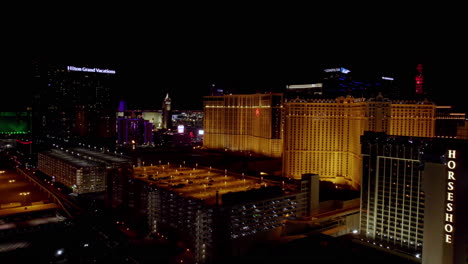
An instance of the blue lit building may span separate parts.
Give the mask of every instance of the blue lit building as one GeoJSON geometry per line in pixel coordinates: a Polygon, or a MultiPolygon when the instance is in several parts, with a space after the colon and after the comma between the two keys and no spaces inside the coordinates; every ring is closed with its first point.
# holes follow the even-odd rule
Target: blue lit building
{"type": "MultiPolygon", "coordinates": [[[[356,98],[365,97],[363,98],[376,97],[380,91],[385,96],[390,95],[389,92],[394,92],[394,80],[390,77],[382,78],[382,76],[377,76],[370,78],[354,78],[352,70],[342,67],[336,67],[332,68],[327,68],[322,71],[319,78],[315,80],[310,84],[292,84],[286,86],[285,97],[288,100],[300,98],[301,99],[327,99],[350,95],[356,98]]],[[[392,99],[394,97],[388,97],[392,99]]]]}
{"type": "Polygon", "coordinates": [[[376,95],[376,91],[380,90],[381,83],[373,81],[367,80],[358,80],[354,79],[352,71],[343,67],[337,67],[335,68],[330,68],[324,69],[322,73],[323,93],[323,98],[335,98],[339,96],[343,96],[350,95],[357,98],[362,97],[370,97],[376,95]]]}

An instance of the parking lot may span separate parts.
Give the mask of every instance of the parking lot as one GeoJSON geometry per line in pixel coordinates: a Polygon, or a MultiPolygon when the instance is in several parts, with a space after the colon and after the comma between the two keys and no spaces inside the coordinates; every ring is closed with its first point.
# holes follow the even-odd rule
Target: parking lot
{"type": "Polygon", "coordinates": [[[7,169],[2,169],[0,172],[0,209],[11,208],[20,206],[24,205],[39,204],[48,201],[46,194],[29,182],[22,176],[18,174],[13,170],[7,169]]]}

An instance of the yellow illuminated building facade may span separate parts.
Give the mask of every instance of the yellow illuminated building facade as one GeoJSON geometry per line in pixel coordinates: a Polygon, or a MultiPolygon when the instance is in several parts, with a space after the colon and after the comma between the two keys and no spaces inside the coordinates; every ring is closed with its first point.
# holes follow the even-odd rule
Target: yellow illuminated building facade
{"type": "Polygon", "coordinates": [[[211,149],[219,149],[233,151],[249,151],[270,157],[281,157],[282,151],[282,126],[281,122],[283,94],[248,94],[216,96],[204,96],[204,147],[211,149]]]}
{"type": "Polygon", "coordinates": [[[390,135],[404,136],[421,137],[435,137],[435,124],[436,118],[435,113],[436,109],[436,105],[427,101],[417,102],[397,101],[393,101],[391,107],[391,114],[389,131],[387,133],[390,135]]]}
{"type": "Polygon", "coordinates": [[[362,171],[362,162],[360,138],[366,131],[383,132],[389,135],[421,137],[435,137],[436,105],[427,101],[391,101],[380,96],[368,99],[349,96],[334,99],[292,100],[283,103],[281,94],[246,94],[240,95],[208,96],[204,97],[204,127],[205,131],[204,146],[209,149],[219,149],[237,151],[249,151],[271,157],[282,157],[282,176],[290,178],[301,179],[302,175],[308,173],[318,174],[324,180],[359,188],[362,171]]]}
{"type": "Polygon", "coordinates": [[[306,102],[298,102],[292,101],[285,104],[285,131],[283,161],[283,176],[293,178],[300,178],[303,173],[315,173],[320,175],[321,180],[327,180],[339,183],[352,185],[358,182],[359,176],[360,145],[359,140],[364,130],[366,106],[364,99],[346,98],[340,97],[335,100],[317,100],[306,102]]]}
{"type": "Polygon", "coordinates": [[[345,184],[359,189],[362,172],[362,162],[360,138],[365,131],[385,132],[392,135],[423,137],[434,137],[435,125],[435,105],[429,102],[414,102],[396,101],[392,102],[380,96],[371,99],[355,98],[349,96],[328,100],[319,99],[306,101],[295,100],[284,103],[285,115],[283,161],[283,176],[298,179],[305,173],[315,173],[320,175],[321,179],[333,182],[337,184],[345,184]]]}

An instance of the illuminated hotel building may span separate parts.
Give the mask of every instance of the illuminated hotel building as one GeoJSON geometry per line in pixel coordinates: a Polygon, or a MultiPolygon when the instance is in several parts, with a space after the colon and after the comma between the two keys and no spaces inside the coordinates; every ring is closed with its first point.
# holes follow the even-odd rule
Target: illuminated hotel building
{"type": "Polygon", "coordinates": [[[285,104],[285,128],[283,160],[283,176],[287,177],[298,178],[305,173],[314,173],[319,174],[322,180],[328,180],[343,184],[353,185],[359,182],[359,166],[355,166],[360,157],[359,137],[363,132],[365,120],[365,104],[363,99],[345,98],[341,97],[336,100],[316,100],[309,102],[297,102],[291,101],[285,104]]]}
{"type": "Polygon", "coordinates": [[[122,145],[126,145],[126,144],[130,145],[134,144],[138,145],[151,144],[153,143],[153,124],[148,120],[143,119],[139,118],[117,118],[117,143],[122,145]]]}
{"type": "Polygon", "coordinates": [[[395,137],[397,138],[387,137],[385,133],[366,132],[362,138],[362,159],[363,169],[361,191],[361,214],[360,233],[362,238],[369,243],[378,245],[385,249],[400,250],[407,253],[415,258],[416,254],[421,254],[423,244],[425,196],[422,189],[423,179],[421,166],[422,166],[420,149],[423,144],[420,140],[415,140],[411,138],[395,137]]]}
{"type": "Polygon", "coordinates": [[[34,63],[33,76],[34,95],[33,108],[33,133],[40,136],[50,136],[62,138],[87,138],[112,139],[115,135],[115,113],[113,96],[116,84],[116,70],[85,65],[67,65],[51,62],[41,61],[34,63]]]}
{"type": "Polygon", "coordinates": [[[424,137],[434,137],[435,105],[426,101],[417,102],[399,101],[391,101],[380,96],[369,99],[348,97],[339,97],[333,100],[318,99],[314,100],[292,100],[284,104],[285,110],[283,163],[283,176],[299,179],[303,173],[318,173],[322,180],[331,181],[338,184],[345,184],[358,188],[360,184],[362,164],[360,137],[366,131],[384,132],[393,135],[424,137]]]}
{"type": "Polygon", "coordinates": [[[435,129],[436,137],[447,138],[457,138],[458,136],[457,134],[459,129],[463,127],[465,123],[466,115],[465,113],[459,113],[453,112],[452,106],[436,106],[436,122],[435,129]]]}
{"type": "Polygon", "coordinates": [[[282,94],[243,94],[239,95],[209,96],[204,96],[204,147],[212,149],[217,149],[237,151],[249,151],[271,157],[281,157],[282,151],[282,94]]]}
{"type": "Polygon", "coordinates": [[[465,120],[461,126],[457,127],[457,138],[459,139],[463,139],[468,140],[468,120],[465,120]]]}
{"type": "Polygon", "coordinates": [[[363,172],[361,195],[361,217],[360,234],[362,242],[389,252],[397,254],[405,254],[409,258],[424,264],[437,264],[466,263],[468,255],[468,211],[465,203],[468,199],[468,182],[464,177],[467,173],[467,169],[463,162],[468,154],[468,141],[453,139],[388,136],[383,133],[366,132],[362,138],[363,172]]]}
{"type": "Polygon", "coordinates": [[[435,137],[435,113],[436,105],[426,100],[422,101],[403,101],[392,101],[391,108],[390,125],[388,133],[390,135],[421,137],[435,137]]]}
{"type": "Polygon", "coordinates": [[[431,264],[442,263],[446,264],[459,263],[466,263],[468,259],[468,219],[468,210],[466,202],[468,199],[468,182],[466,177],[468,170],[466,164],[468,152],[468,143],[466,140],[448,139],[440,139],[426,147],[425,154],[425,167],[423,175],[423,190],[426,195],[426,209],[424,223],[424,241],[422,255],[422,264],[431,264]]]}

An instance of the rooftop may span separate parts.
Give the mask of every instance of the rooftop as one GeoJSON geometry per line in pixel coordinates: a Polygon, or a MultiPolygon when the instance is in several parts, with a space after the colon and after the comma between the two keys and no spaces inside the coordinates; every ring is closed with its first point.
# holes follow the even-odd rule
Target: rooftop
{"type": "Polygon", "coordinates": [[[119,155],[108,152],[109,153],[95,151],[84,148],[72,148],[71,151],[80,153],[91,157],[99,160],[100,161],[107,163],[123,163],[128,162],[131,160],[130,159],[119,155]]]}
{"type": "MultiPolygon", "coordinates": [[[[216,169],[197,166],[193,167],[178,165],[160,165],[156,166],[134,167],[134,174],[135,178],[143,180],[156,185],[173,191],[184,197],[189,197],[202,200],[207,204],[212,205],[216,203],[216,191],[219,195],[219,199],[224,194],[231,192],[233,193],[260,189],[266,187],[277,186],[281,186],[281,183],[271,181],[249,176],[216,169]]],[[[222,198],[217,201],[222,204],[222,198]]]]}
{"type": "Polygon", "coordinates": [[[90,160],[85,159],[84,157],[79,157],[80,153],[75,154],[71,154],[70,152],[62,150],[55,149],[51,149],[53,150],[42,152],[42,153],[53,157],[64,161],[75,166],[76,167],[95,167],[102,166],[100,163],[90,160]]]}

